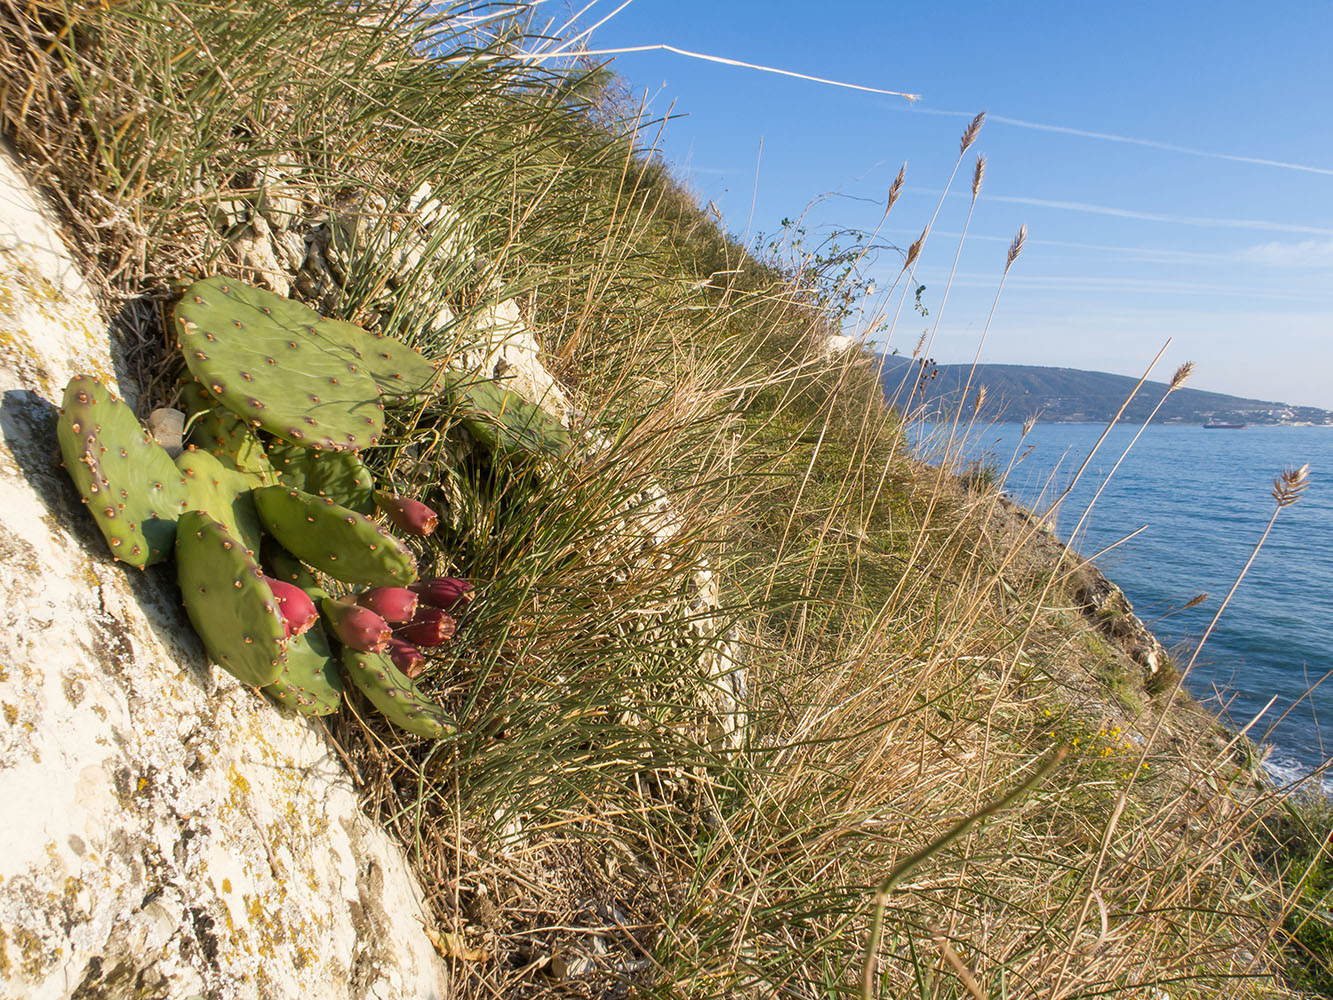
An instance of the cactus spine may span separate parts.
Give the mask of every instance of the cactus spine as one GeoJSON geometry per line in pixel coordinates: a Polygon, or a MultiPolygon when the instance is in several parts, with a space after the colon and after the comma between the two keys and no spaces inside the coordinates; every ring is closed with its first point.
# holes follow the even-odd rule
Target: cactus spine
{"type": "Polygon", "coordinates": [[[131,409],[94,378],[79,375],[68,382],[57,426],[57,435],[65,467],[105,537],[115,558],[140,568],[161,561],[171,554],[177,520],[186,507],[187,492],[184,480],[165,449],[152,440],[131,409]]]}
{"type": "Polygon", "coordinates": [[[424,696],[412,681],[397,668],[390,656],[380,653],[367,653],[349,648],[344,649],[342,664],[348,678],[389,721],[407,731],[424,738],[443,738],[456,733],[457,727],[442,707],[424,696]]]}
{"type": "Polygon", "coordinates": [[[415,559],[402,543],[381,530],[368,518],[330,500],[283,486],[270,486],[253,491],[256,508],[267,529],[281,545],[304,562],[342,582],[375,586],[406,586],[417,578],[415,559]]]}
{"type": "Polygon", "coordinates": [[[188,511],[180,517],[176,540],[178,581],[189,618],[211,657],[245,683],[260,687],[274,682],[281,674],[285,657],[286,630],[275,596],[246,547],[214,519],[199,511],[188,511]]]}

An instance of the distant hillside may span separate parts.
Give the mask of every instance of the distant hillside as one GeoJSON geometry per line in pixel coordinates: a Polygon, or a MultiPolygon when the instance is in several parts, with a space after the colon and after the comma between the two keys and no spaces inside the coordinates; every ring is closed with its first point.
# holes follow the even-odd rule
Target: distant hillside
{"type": "MultiPolygon", "coordinates": [[[[1033,416],[1042,422],[1102,422],[1111,420],[1138,380],[1127,376],[1063,368],[1000,364],[979,364],[973,379],[973,395],[977,386],[985,385],[984,416],[988,419],[1025,420],[1033,416]]],[[[1333,413],[1319,408],[1252,399],[1183,387],[1171,395],[1154,419],[1155,423],[1200,424],[1212,421],[1261,425],[1333,424],[1333,413]]],[[[928,409],[950,411],[958,405],[970,365],[942,365],[895,356],[885,358],[882,381],[887,395],[901,406],[906,400],[914,378],[919,383],[912,404],[924,403],[928,409]]],[[[1167,389],[1163,382],[1147,382],[1130,404],[1122,420],[1143,423],[1167,389]]]]}

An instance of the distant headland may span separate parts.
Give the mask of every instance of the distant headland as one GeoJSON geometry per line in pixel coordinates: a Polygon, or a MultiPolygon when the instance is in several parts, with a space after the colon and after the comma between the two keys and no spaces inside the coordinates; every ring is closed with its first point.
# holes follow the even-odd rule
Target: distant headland
{"type": "MultiPolygon", "coordinates": [[[[1005,364],[978,364],[966,406],[973,406],[979,385],[986,389],[979,417],[988,420],[1022,421],[1032,418],[1045,423],[1106,422],[1113,418],[1138,381],[1128,376],[1064,368],[1005,364]]],[[[1267,426],[1333,425],[1333,412],[1314,407],[1246,398],[1184,387],[1173,392],[1153,418],[1153,423],[1267,426]]],[[[913,408],[923,404],[927,412],[952,412],[959,404],[971,365],[961,364],[936,365],[931,359],[913,359],[892,355],[884,357],[882,380],[886,395],[901,408],[911,395],[913,408]]],[[[1146,382],[1124,412],[1122,422],[1143,423],[1168,387],[1164,382],[1146,382]]]]}

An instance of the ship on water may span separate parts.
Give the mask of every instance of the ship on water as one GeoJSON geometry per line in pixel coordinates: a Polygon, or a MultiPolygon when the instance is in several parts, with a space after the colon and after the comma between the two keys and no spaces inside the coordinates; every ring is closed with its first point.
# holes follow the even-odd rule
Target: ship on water
{"type": "Polygon", "coordinates": [[[1203,424],[1203,429],[1245,429],[1247,425],[1243,423],[1238,423],[1210,420],[1203,424]]]}

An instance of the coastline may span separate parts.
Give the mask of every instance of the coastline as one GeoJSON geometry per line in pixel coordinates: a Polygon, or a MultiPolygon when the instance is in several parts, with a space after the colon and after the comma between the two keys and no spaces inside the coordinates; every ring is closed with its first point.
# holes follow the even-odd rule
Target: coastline
{"type": "Polygon", "coordinates": [[[1165,711],[1161,737],[1170,747],[1181,777],[1189,786],[1212,772],[1218,760],[1228,760],[1233,768],[1234,788],[1249,788],[1249,795],[1275,791],[1279,778],[1266,770],[1262,751],[1244,734],[1237,732],[1182,685],[1168,704],[1166,700],[1179,679],[1178,669],[1168,649],[1138,615],[1125,592],[1094,563],[1069,547],[1037,514],[1006,496],[997,494],[993,518],[1007,523],[1006,530],[1015,532],[1032,557],[1064,583],[1064,592],[1077,612],[1081,626],[1104,641],[1095,648],[1070,657],[1055,674],[1058,681],[1080,696],[1084,706],[1141,744],[1165,711]],[[1140,705],[1126,697],[1126,687],[1143,696],[1140,705]]]}

